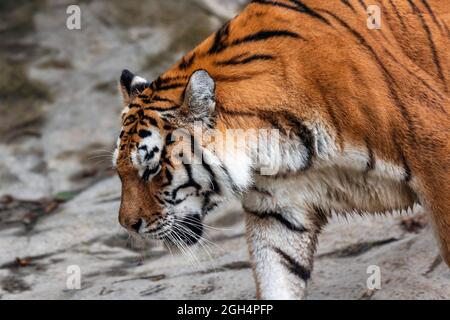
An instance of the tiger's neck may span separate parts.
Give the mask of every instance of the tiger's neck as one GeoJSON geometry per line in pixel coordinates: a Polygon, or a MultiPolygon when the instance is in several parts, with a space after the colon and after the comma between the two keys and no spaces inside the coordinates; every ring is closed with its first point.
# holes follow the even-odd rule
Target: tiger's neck
{"type": "Polygon", "coordinates": [[[268,125],[258,117],[238,115],[222,114],[219,107],[215,128],[207,131],[203,135],[204,161],[218,164],[224,171],[222,178],[223,184],[229,184],[234,193],[242,193],[254,184],[256,176],[263,176],[274,177],[306,169],[310,166],[310,153],[301,138],[294,134],[290,135],[268,125]]]}

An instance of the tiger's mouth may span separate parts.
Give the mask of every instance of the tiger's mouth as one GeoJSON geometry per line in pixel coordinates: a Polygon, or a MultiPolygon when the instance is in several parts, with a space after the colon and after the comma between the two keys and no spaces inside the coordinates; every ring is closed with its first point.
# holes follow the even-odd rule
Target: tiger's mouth
{"type": "Polygon", "coordinates": [[[178,247],[186,245],[190,246],[195,244],[202,238],[203,232],[203,226],[200,215],[188,215],[182,218],[176,218],[173,223],[170,229],[164,235],[162,239],[167,245],[171,246],[178,247]]]}
{"type": "Polygon", "coordinates": [[[171,247],[182,247],[186,245],[190,246],[195,244],[202,238],[203,232],[203,226],[200,215],[196,214],[189,215],[179,218],[174,215],[170,215],[170,218],[156,228],[151,230],[147,230],[143,235],[147,238],[164,241],[162,242],[171,247]]]}

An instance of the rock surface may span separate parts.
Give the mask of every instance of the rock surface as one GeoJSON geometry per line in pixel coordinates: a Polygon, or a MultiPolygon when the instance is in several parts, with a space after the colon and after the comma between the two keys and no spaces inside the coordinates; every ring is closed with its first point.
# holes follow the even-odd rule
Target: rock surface
{"type": "MultiPolygon", "coordinates": [[[[245,1],[187,0],[110,1],[80,2],[82,13],[82,30],[68,30],[65,25],[67,6],[74,1],[49,0],[33,2],[18,0],[2,2],[0,6],[0,56],[3,73],[0,79],[0,111],[5,115],[0,122],[0,299],[252,299],[256,296],[244,235],[243,215],[238,204],[232,203],[209,218],[209,241],[182,255],[168,252],[157,243],[141,243],[129,238],[117,222],[120,191],[120,183],[109,167],[111,148],[119,129],[120,98],[116,90],[116,82],[122,68],[138,71],[144,76],[151,79],[238,11],[245,1]],[[78,266],[81,272],[81,290],[72,290],[67,286],[69,266],[78,266]]],[[[391,217],[335,218],[321,236],[315,268],[309,290],[309,299],[450,299],[450,271],[438,257],[438,251],[426,219],[419,211],[409,218],[391,217]],[[369,290],[366,285],[369,266],[379,266],[381,273],[381,290],[369,290]]]]}

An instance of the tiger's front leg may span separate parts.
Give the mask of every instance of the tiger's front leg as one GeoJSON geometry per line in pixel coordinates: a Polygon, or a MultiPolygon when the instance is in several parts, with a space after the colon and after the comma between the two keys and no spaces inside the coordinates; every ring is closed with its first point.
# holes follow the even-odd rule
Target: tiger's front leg
{"type": "Polygon", "coordinates": [[[247,209],[246,226],[246,234],[256,283],[258,299],[305,299],[307,283],[311,275],[313,264],[313,256],[316,248],[317,238],[320,227],[307,228],[302,222],[310,215],[310,210],[296,213],[297,219],[293,217],[292,212],[262,211],[251,211],[247,209]]]}

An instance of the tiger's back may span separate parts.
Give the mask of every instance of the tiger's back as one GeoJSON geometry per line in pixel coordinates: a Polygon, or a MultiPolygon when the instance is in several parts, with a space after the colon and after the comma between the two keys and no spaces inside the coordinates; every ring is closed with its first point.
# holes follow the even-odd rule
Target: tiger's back
{"type": "MultiPolygon", "coordinates": [[[[382,26],[378,31],[366,28],[367,15],[365,1],[344,1],[328,2],[306,1],[255,1],[242,13],[186,56],[162,77],[187,77],[196,69],[206,69],[217,82],[217,99],[222,102],[224,114],[233,112],[245,114],[257,105],[261,111],[278,109],[287,110],[305,119],[311,118],[311,113],[318,114],[334,127],[341,145],[344,140],[365,146],[367,140],[383,155],[399,162],[398,144],[406,149],[412,143],[428,142],[429,131],[438,128],[437,140],[447,140],[449,124],[449,106],[450,56],[447,52],[450,47],[450,8],[442,1],[380,1],[382,26]]],[[[174,92],[175,98],[180,92],[174,92]]]]}

